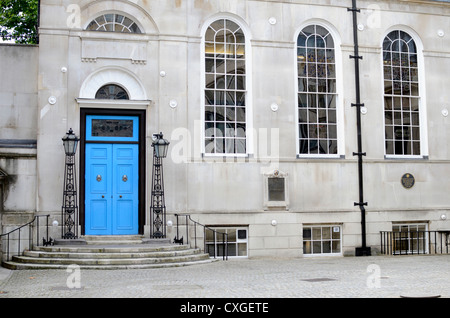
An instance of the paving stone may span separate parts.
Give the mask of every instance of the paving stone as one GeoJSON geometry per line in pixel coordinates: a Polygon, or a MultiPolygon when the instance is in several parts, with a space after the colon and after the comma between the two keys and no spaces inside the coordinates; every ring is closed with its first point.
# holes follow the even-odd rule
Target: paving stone
{"type": "Polygon", "coordinates": [[[442,298],[450,298],[450,277],[447,273],[450,255],[431,255],[427,256],[384,256],[280,259],[233,259],[204,264],[173,268],[98,270],[83,269],[79,271],[79,286],[74,288],[74,268],[47,270],[23,270],[13,271],[0,269],[0,298],[25,298],[32,297],[69,298],[73,297],[82,298],[96,297],[101,298],[320,298],[394,298],[438,295],[442,298]]]}

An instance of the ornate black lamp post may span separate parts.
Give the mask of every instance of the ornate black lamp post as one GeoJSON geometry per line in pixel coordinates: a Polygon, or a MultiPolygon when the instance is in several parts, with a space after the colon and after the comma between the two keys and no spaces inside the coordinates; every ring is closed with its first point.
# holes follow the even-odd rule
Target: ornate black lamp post
{"type": "Polygon", "coordinates": [[[150,212],[151,210],[151,232],[150,234],[152,238],[166,238],[166,230],[165,226],[166,222],[166,210],[164,196],[164,187],[163,176],[162,159],[167,156],[169,142],[163,138],[163,133],[158,134],[154,134],[153,137],[154,140],[152,144],[153,150],[153,161],[152,184],[152,194],[150,212]]]}
{"type": "Polygon", "coordinates": [[[75,167],[75,155],[79,138],[73,132],[71,127],[62,139],[66,156],[64,180],[63,200],[62,209],[62,239],[77,239],[78,207],[75,167]]]}

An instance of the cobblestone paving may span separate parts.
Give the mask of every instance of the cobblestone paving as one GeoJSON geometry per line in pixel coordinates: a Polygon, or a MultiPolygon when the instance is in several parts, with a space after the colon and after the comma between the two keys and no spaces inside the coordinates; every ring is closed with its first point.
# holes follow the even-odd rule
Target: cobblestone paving
{"type": "Polygon", "coordinates": [[[113,270],[79,270],[79,285],[72,288],[76,271],[68,270],[25,270],[11,271],[0,267],[0,298],[69,298],[73,297],[80,298],[205,298],[351,298],[397,298],[402,296],[419,297],[441,296],[446,298],[450,297],[450,277],[449,273],[450,255],[427,255],[423,256],[386,256],[325,258],[271,259],[238,259],[176,268],[113,270]]]}

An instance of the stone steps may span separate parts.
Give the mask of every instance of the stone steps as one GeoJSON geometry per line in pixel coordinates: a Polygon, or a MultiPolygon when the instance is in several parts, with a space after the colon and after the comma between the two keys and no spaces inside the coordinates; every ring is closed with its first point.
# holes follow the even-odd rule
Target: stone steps
{"type": "Polygon", "coordinates": [[[96,237],[94,238],[87,238],[85,244],[62,244],[58,241],[57,245],[44,247],[36,247],[32,250],[27,250],[20,256],[13,256],[11,260],[2,264],[4,267],[15,270],[26,269],[65,269],[70,265],[77,265],[82,269],[120,269],[143,268],[153,268],[183,266],[209,263],[216,260],[209,258],[209,254],[203,253],[198,249],[194,249],[184,245],[178,245],[172,244],[168,241],[147,241],[141,238],[119,237],[110,238],[106,237],[96,237]]]}
{"type": "Polygon", "coordinates": [[[153,239],[155,240],[146,239],[142,236],[138,235],[123,235],[117,236],[111,235],[91,236],[87,235],[82,238],[86,241],[86,244],[91,245],[121,245],[138,244],[142,244],[145,242],[154,242],[160,245],[165,245],[170,244],[170,239],[153,239]]]}
{"type": "Polygon", "coordinates": [[[31,258],[63,259],[142,259],[149,258],[153,259],[158,258],[176,257],[183,256],[196,255],[200,252],[197,250],[184,249],[176,250],[154,250],[156,251],[133,249],[134,248],[111,249],[113,248],[105,249],[95,249],[93,248],[88,251],[80,249],[77,252],[64,250],[54,251],[39,251],[35,250],[31,251],[25,251],[23,256],[31,258]]]}

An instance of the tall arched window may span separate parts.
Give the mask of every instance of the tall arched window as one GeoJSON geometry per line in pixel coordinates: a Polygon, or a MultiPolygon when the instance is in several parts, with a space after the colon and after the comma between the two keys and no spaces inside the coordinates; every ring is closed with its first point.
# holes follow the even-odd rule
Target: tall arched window
{"type": "Polygon", "coordinates": [[[383,44],[384,91],[385,140],[385,147],[386,155],[391,155],[416,156],[421,154],[420,111],[419,81],[418,68],[418,59],[416,43],[410,35],[403,31],[396,30],[389,33],[385,38],[383,44]]]}
{"type": "Polygon", "coordinates": [[[120,32],[123,33],[141,33],[141,30],[135,22],[129,18],[122,15],[113,13],[104,14],[91,21],[85,30],[98,31],[120,32]]]}
{"type": "Polygon", "coordinates": [[[96,99],[100,99],[121,100],[127,100],[130,98],[129,97],[127,93],[123,88],[118,85],[113,84],[109,84],[101,87],[97,92],[95,96],[96,99]]]}
{"type": "Polygon", "coordinates": [[[302,30],[297,38],[298,94],[298,118],[299,156],[312,155],[338,155],[337,108],[337,104],[335,52],[335,46],[333,38],[329,31],[325,28],[319,25],[309,25],[302,30]]]}
{"type": "Polygon", "coordinates": [[[204,89],[205,99],[204,115],[205,125],[204,131],[205,145],[205,154],[245,154],[247,130],[246,117],[246,52],[244,32],[238,24],[226,19],[221,19],[212,23],[207,29],[205,35],[205,85],[204,89]]]}

